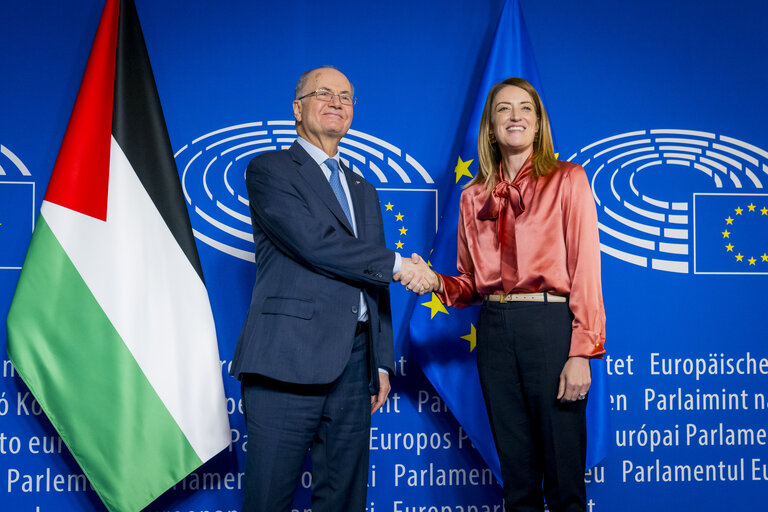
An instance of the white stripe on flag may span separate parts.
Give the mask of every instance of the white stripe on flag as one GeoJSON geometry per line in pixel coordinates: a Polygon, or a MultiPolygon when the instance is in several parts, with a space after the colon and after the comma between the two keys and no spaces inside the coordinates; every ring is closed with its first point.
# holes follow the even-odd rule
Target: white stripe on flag
{"type": "Polygon", "coordinates": [[[112,137],[107,221],[103,222],[51,203],[44,203],[42,211],[53,232],[158,394],[200,458],[205,462],[229,444],[230,435],[213,320],[206,289],[152,202],[117,142],[112,137]]]}

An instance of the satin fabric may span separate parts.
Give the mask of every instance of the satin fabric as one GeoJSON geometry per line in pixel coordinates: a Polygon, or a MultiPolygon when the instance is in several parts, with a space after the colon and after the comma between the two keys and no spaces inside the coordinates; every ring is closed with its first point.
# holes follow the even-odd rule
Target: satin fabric
{"type": "Polygon", "coordinates": [[[530,158],[511,182],[501,180],[489,197],[484,184],[476,184],[463,191],[460,202],[457,261],[458,276],[441,276],[445,288],[437,295],[446,305],[461,307],[481,301],[483,296],[491,294],[545,292],[568,296],[573,317],[570,356],[600,357],[604,354],[605,316],[601,288],[599,243],[596,210],[586,173],[580,165],[559,160],[556,168],[544,177],[535,178],[530,158]]]}

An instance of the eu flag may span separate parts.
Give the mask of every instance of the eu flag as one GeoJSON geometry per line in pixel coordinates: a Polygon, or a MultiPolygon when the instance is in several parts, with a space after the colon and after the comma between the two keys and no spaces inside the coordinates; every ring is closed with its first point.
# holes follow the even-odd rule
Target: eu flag
{"type": "Polygon", "coordinates": [[[694,268],[696,274],[768,274],[768,194],[717,194],[694,194],[694,268]]]}
{"type": "MultiPolygon", "coordinates": [[[[414,357],[418,360],[425,374],[470,438],[496,477],[501,480],[499,461],[494,444],[477,373],[475,346],[475,326],[480,306],[463,308],[446,308],[433,293],[418,300],[411,317],[410,334],[414,357]]],[[[501,15],[467,128],[450,185],[446,191],[448,195],[429,261],[435,270],[448,275],[456,274],[457,230],[460,195],[463,187],[475,175],[478,166],[477,151],[478,129],[486,95],[494,84],[512,76],[524,77],[540,92],[540,82],[517,0],[508,0],[501,15]]],[[[588,465],[592,466],[601,460],[607,451],[608,436],[606,423],[608,406],[603,376],[604,366],[601,361],[593,365],[593,380],[588,407],[588,465]],[[599,413],[599,421],[593,421],[594,412],[599,413]]]]}

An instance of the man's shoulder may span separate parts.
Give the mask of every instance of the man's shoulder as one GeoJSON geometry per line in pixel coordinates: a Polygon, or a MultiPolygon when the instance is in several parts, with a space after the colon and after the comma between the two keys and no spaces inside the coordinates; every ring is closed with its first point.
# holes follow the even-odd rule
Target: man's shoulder
{"type": "Polygon", "coordinates": [[[253,158],[248,165],[249,170],[260,168],[267,168],[284,165],[289,162],[293,162],[294,158],[291,151],[288,148],[283,150],[278,150],[261,153],[253,158]]]}

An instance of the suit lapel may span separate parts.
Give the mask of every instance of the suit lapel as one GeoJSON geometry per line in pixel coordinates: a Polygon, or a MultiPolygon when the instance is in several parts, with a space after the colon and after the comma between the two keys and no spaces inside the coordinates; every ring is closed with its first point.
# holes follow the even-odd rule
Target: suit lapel
{"type": "Polygon", "coordinates": [[[295,162],[299,165],[298,169],[299,173],[308,183],[312,189],[333,214],[342,224],[346,228],[350,234],[354,234],[353,230],[321,168],[296,141],[289,149],[295,162]]]}
{"type": "Polygon", "coordinates": [[[353,206],[353,212],[357,229],[357,236],[361,239],[365,239],[365,215],[364,208],[365,204],[364,197],[364,191],[360,177],[342,162],[342,166],[353,206]]]}

